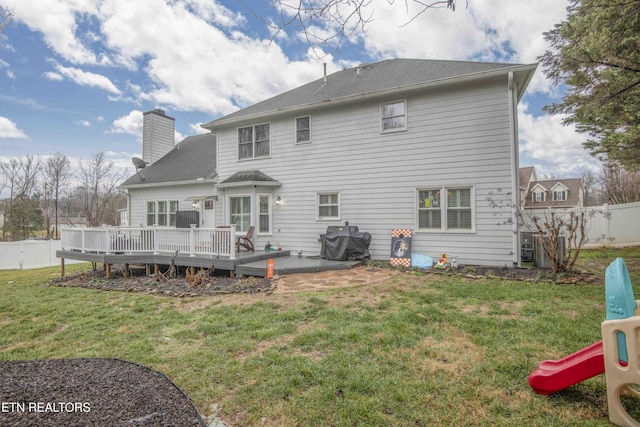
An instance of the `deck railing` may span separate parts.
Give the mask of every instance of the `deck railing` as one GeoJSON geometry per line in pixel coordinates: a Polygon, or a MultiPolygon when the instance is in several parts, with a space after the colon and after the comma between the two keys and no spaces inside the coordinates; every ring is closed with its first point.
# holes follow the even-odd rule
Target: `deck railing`
{"type": "Polygon", "coordinates": [[[236,256],[236,235],[235,226],[214,228],[200,228],[192,227],[188,229],[181,228],[141,227],[111,227],[107,226],[94,228],[61,227],[61,249],[66,250],[73,250],[108,254],[121,253],[131,254],[136,253],[152,253],[156,254],[169,253],[187,254],[191,256],[224,256],[234,260],[236,256]]]}

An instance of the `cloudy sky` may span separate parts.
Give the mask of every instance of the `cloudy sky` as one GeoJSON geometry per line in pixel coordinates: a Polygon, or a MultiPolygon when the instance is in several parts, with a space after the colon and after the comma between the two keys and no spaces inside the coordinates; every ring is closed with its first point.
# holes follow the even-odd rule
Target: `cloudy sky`
{"type": "MultiPolygon", "coordinates": [[[[4,29],[0,47],[0,160],[30,154],[43,158],[58,151],[73,159],[86,159],[101,151],[121,166],[131,166],[130,158],[141,155],[142,112],[160,108],[176,119],[176,141],[203,131],[198,125],[321,77],[323,61],[331,72],[365,62],[373,62],[394,57],[532,63],[547,49],[542,35],[565,17],[568,0],[467,0],[458,0],[457,10],[435,9],[419,14],[412,1],[372,0],[365,13],[373,18],[364,32],[357,32],[337,46],[326,46],[320,51],[311,51],[298,28],[289,27],[275,36],[267,24],[275,15],[268,0],[2,0],[2,5],[15,11],[14,20],[4,29]]],[[[562,89],[554,88],[539,69],[519,107],[521,166],[536,166],[539,173],[562,177],[577,176],[588,169],[599,171],[599,164],[581,147],[584,137],[561,125],[561,117],[545,115],[541,107],[560,98],[562,89]]]]}

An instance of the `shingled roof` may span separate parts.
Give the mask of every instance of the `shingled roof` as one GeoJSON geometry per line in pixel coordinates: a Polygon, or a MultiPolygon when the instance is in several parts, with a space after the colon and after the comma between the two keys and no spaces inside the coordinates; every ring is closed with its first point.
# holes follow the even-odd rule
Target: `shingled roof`
{"type": "Polygon", "coordinates": [[[211,129],[245,119],[264,116],[284,111],[295,110],[360,99],[367,96],[374,96],[406,90],[408,91],[430,86],[504,74],[513,71],[519,83],[518,97],[522,95],[538,64],[515,64],[461,61],[406,59],[392,59],[371,64],[366,64],[334,73],[299,87],[205,124],[204,128],[211,129]]]}
{"type": "Polygon", "coordinates": [[[187,137],[173,148],[170,152],[151,165],[141,170],[126,180],[120,187],[127,188],[165,183],[170,184],[179,184],[187,182],[214,181],[216,174],[216,139],[213,134],[205,134],[187,137]]]}

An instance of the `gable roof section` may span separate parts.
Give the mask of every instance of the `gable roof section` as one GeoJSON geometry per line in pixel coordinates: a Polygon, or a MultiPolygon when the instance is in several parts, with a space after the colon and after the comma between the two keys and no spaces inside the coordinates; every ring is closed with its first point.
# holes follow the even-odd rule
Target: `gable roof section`
{"type": "Polygon", "coordinates": [[[119,186],[123,188],[132,188],[166,184],[173,185],[190,182],[215,181],[216,173],[216,139],[214,135],[208,133],[187,137],[175,146],[171,151],[151,165],[140,170],[119,186]]]}
{"type": "Polygon", "coordinates": [[[518,85],[518,99],[520,99],[538,64],[514,64],[479,62],[408,59],[393,59],[371,64],[366,64],[334,73],[326,77],[326,81],[322,78],[202,125],[205,129],[211,129],[248,119],[255,119],[281,112],[301,110],[325,105],[349,102],[367,97],[396,93],[452,83],[491,77],[513,72],[518,85]]]}

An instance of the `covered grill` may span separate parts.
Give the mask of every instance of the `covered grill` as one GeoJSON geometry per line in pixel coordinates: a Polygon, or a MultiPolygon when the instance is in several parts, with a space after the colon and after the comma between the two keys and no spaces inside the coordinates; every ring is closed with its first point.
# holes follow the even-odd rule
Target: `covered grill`
{"type": "Polygon", "coordinates": [[[352,261],[370,258],[370,254],[368,249],[371,241],[371,234],[367,232],[360,232],[357,226],[328,226],[325,234],[320,235],[321,241],[321,257],[328,260],[347,260],[352,261]]]}

